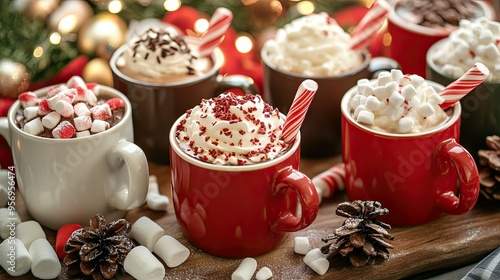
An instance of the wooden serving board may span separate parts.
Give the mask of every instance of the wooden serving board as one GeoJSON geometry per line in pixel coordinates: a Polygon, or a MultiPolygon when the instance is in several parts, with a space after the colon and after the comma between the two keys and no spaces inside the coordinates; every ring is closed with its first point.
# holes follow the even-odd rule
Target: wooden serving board
{"type": "MultiPolygon", "coordinates": [[[[395,247],[390,252],[390,259],[379,264],[362,267],[353,267],[346,261],[333,262],[326,274],[322,276],[318,275],[303,262],[303,256],[293,253],[293,241],[295,236],[307,236],[314,249],[324,245],[320,238],[332,233],[346,219],[335,215],[336,206],[347,199],[344,192],[338,192],[331,198],[324,199],[320,206],[318,217],[311,226],[298,232],[289,234],[282,244],[272,252],[256,257],[259,269],[264,266],[269,267],[273,273],[273,279],[387,279],[418,278],[424,275],[430,275],[434,271],[446,270],[479,261],[500,245],[500,202],[493,202],[480,198],[475,208],[468,213],[458,216],[446,215],[433,222],[424,225],[411,227],[394,227],[390,232],[396,239],[390,243],[395,247]]],[[[143,215],[150,217],[163,227],[166,233],[173,236],[190,249],[191,255],[183,264],[175,268],[166,268],[165,279],[230,279],[232,273],[238,266],[242,259],[227,259],[211,256],[193,246],[184,238],[176,221],[172,205],[170,205],[167,212],[157,212],[149,210],[144,206],[127,213],[126,219],[132,223],[143,215]]],[[[301,171],[310,176],[318,174],[339,161],[339,157],[323,160],[302,160],[301,171]]],[[[161,193],[170,195],[170,171],[168,166],[150,164],[150,173],[157,175],[161,193]]],[[[19,193],[16,201],[17,209],[23,221],[31,218],[24,208],[22,198],[19,193]]],[[[92,279],[83,277],[72,277],[67,275],[65,265],[58,279],[92,279]]],[[[47,238],[54,246],[56,232],[46,229],[47,238]]],[[[26,275],[15,278],[21,280],[35,278],[29,271],[26,275]]],[[[0,267],[0,279],[8,279],[9,275],[0,267]]],[[[121,279],[133,279],[130,275],[123,273],[114,278],[121,279]]]]}

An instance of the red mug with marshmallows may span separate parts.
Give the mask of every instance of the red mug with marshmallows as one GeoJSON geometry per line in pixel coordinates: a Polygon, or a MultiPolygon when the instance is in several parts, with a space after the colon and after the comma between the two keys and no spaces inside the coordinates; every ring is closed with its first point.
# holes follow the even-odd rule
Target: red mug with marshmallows
{"type": "MultiPolygon", "coordinates": [[[[465,213],[473,208],[479,196],[479,179],[477,167],[473,158],[458,142],[460,129],[461,107],[459,101],[448,110],[448,119],[443,123],[424,132],[404,134],[382,132],[359,124],[353,117],[348,104],[357,92],[356,86],[345,94],[341,103],[342,148],[346,174],[345,181],[347,194],[350,200],[378,200],[390,213],[380,219],[394,226],[409,226],[427,223],[438,218],[444,213],[457,215],[465,213]],[[457,195],[457,181],[459,190],[457,195]]],[[[443,86],[427,80],[439,93],[443,86]]]]}
{"type": "Polygon", "coordinates": [[[204,162],[187,154],[179,145],[175,135],[176,129],[183,115],[174,124],[170,132],[170,162],[173,203],[178,223],[186,238],[194,245],[210,254],[222,257],[238,258],[256,256],[270,251],[280,244],[288,232],[293,232],[305,228],[314,221],[318,213],[319,201],[314,185],[309,178],[298,170],[300,158],[300,134],[285,153],[273,159],[258,163],[240,166],[232,165],[220,165],[204,162]]]}

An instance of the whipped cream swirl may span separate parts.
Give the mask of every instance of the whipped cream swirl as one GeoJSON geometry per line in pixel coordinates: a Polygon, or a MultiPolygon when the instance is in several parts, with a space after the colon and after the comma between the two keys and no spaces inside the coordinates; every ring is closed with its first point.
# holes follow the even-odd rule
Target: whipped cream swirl
{"type": "Polygon", "coordinates": [[[182,149],[189,154],[203,161],[221,165],[243,165],[266,161],[278,156],[289,146],[280,139],[285,118],[275,109],[263,101],[259,95],[238,95],[234,93],[228,92],[211,99],[203,99],[199,105],[188,111],[177,127],[176,136],[182,149]]]}

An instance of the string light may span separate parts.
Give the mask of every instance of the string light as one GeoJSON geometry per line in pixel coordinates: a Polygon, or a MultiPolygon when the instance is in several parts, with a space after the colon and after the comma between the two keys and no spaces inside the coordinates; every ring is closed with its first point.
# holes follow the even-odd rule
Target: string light
{"type": "Polygon", "coordinates": [[[235,41],[235,46],[238,52],[242,53],[246,53],[250,52],[253,48],[253,42],[251,38],[249,36],[245,35],[240,35],[235,41]]]}
{"type": "Polygon", "coordinates": [[[78,20],[76,16],[77,15],[71,14],[64,16],[60,21],[58,25],[58,29],[62,34],[66,34],[72,32],[75,28],[77,26],[78,20]]]}
{"type": "Polygon", "coordinates": [[[299,14],[300,13],[302,15],[308,15],[313,13],[315,9],[315,5],[312,2],[308,1],[302,1],[298,3],[297,3],[296,7],[299,14]]]}
{"type": "Polygon", "coordinates": [[[200,34],[206,32],[209,26],[209,24],[208,20],[202,18],[200,19],[199,19],[195,22],[194,27],[195,31],[200,34]]]}
{"type": "Polygon", "coordinates": [[[182,4],[180,0],[165,0],[164,4],[163,5],[166,11],[170,11],[170,12],[178,10],[181,6],[181,4],[182,4]]]}
{"type": "Polygon", "coordinates": [[[54,32],[50,35],[49,39],[52,44],[56,45],[60,43],[62,38],[60,34],[58,32],[54,32]]]}
{"type": "Polygon", "coordinates": [[[115,14],[119,13],[123,8],[123,5],[121,1],[119,0],[111,0],[113,1],[109,2],[108,7],[109,12],[115,14]]]}
{"type": "Polygon", "coordinates": [[[44,49],[40,46],[39,46],[35,48],[33,54],[34,57],[39,58],[43,55],[44,51],[44,49]]]}

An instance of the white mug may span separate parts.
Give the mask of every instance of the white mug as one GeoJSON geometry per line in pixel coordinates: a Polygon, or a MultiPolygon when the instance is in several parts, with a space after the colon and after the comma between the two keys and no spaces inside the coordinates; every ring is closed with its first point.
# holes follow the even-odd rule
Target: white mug
{"type": "MultiPolygon", "coordinates": [[[[94,214],[101,214],[110,221],[122,218],[126,211],[137,207],[143,204],[147,194],[149,174],[148,163],[145,155],[141,149],[133,143],[133,130],[131,106],[127,98],[117,90],[104,86],[100,86],[99,96],[107,98],[120,97],[125,103],[125,110],[122,120],[106,131],[80,138],[64,139],[46,138],[29,134],[21,130],[15,123],[16,114],[20,107],[20,102],[16,101],[9,110],[7,117],[0,118],[0,134],[7,140],[12,150],[18,186],[30,215],[42,225],[54,230],[67,223],[77,223],[85,226],[94,214]]],[[[33,92],[41,97],[48,91],[47,87],[33,92]]]]}

